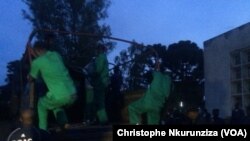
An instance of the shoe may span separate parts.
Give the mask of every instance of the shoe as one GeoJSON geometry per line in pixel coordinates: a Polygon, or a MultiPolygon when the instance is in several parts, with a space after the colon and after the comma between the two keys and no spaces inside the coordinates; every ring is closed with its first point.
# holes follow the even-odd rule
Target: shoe
{"type": "Polygon", "coordinates": [[[58,132],[63,132],[71,128],[71,125],[67,123],[66,124],[59,126],[55,128],[55,132],[60,133],[58,132]]]}
{"type": "Polygon", "coordinates": [[[90,120],[86,120],[81,123],[86,126],[89,125],[90,125],[90,120]]]}
{"type": "Polygon", "coordinates": [[[99,123],[95,120],[86,120],[82,122],[83,125],[88,126],[93,125],[97,125],[99,123]]]}
{"type": "Polygon", "coordinates": [[[63,128],[64,128],[64,130],[70,129],[71,125],[67,123],[66,123],[63,128]]]}

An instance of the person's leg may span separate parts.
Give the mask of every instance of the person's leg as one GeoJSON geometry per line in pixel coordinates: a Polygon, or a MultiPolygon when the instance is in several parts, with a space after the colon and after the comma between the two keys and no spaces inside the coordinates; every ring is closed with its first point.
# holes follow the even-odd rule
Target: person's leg
{"type": "Polygon", "coordinates": [[[68,119],[66,114],[63,108],[57,108],[53,110],[53,112],[57,122],[58,122],[59,125],[63,127],[65,124],[68,124],[68,119]]]}
{"type": "Polygon", "coordinates": [[[68,119],[64,109],[63,108],[64,106],[68,106],[74,103],[76,99],[76,96],[74,95],[70,95],[72,96],[66,96],[56,100],[54,100],[53,107],[53,112],[56,119],[56,120],[61,127],[66,128],[65,126],[68,125],[68,119]]]}
{"type": "Polygon", "coordinates": [[[98,119],[101,124],[105,124],[108,120],[106,110],[103,108],[102,108],[98,110],[97,113],[98,119]]]}
{"type": "Polygon", "coordinates": [[[39,128],[45,130],[47,130],[48,126],[47,120],[48,116],[48,104],[46,104],[50,101],[49,100],[46,96],[41,98],[40,98],[38,102],[38,107],[37,105],[38,109],[38,113],[39,123],[39,128]]]}
{"type": "Polygon", "coordinates": [[[151,110],[153,111],[149,111],[147,114],[147,124],[150,125],[159,125],[160,121],[160,111],[158,110],[151,110]]]}
{"type": "Polygon", "coordinates": [[[147,111],[147,107],[146,109],[143,99],[143,98],[140,99],[132,103],[128,106],[129,118],[129,120],[130,124],[134,125],[136,124],[140,124],[141,122],[141,114],[146,112],[147,111]]]}
{"type": "Polygon", "coordinates": [[[98,107],[97,114],[98,119],[101,124],[106,123],[108,121],[108,117],[106,112],[105,103],[104,94],[105,96],[104,92],[99,94],[102,95],[100,97],[102,98],[99,98],[104,100],[100,100],[98,103],[98,107]]]}
{"type": "Polygon", "coordinates": [[[101,86],[103,85],[99,85],[99,87],[96,87],[94,93],[94,98],[95,102],[96,110],[97,117],[100,123],[103,124],[107,122],[108,121],[108,117],[106,112],[105,103],[105,93],[106,91],[104,87],[101,86]]]}
{"type": "Polygon", "coordinates": [[[94,119],[93,99],[94,98],[93,89],[91,88],[86,88],[86,101],[84,111],[84,122],[88,122],[94,119]]]}
{"type": "Polygon", "coordinates": [[[56,101],[49,97],[48,95],[50,95],[50,92],[49,92],[45,95],[47,96],[41,97],[38,101],[38,106],[37,104],[38,111],[39,127],[40,128],[46,130],[48,129],[48,110],[56,109],[57,105],[56,101]]]}
{"type": "Polygon", "coordinates": [[[48,95],[51,95],[48,91],[47,95],[39,99],[38,106],[39,125],[40,128],[46,130],[47,130],[48,126],[47,120],[48,116],[48,110],[53,110],[53,111],[55,115],[56,119],[59,119],[59,123],[62,122],[64,123],[67,122],[67,118],[65,113],[63,109],[61,109],[61,107],[73,104],[74,103],[76,99],[76,95],[73,95],[60,98],[62,99],[57,100],[49,97],[48,95]]]}

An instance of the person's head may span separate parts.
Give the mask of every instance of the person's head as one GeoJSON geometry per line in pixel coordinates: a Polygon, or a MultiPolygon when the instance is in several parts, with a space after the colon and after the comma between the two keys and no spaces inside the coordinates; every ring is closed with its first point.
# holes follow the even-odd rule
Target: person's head
{"type": "Polygon", "coordinates": [[[47,49],[53,50],[55,46],[54,47],[55,35],[52,33],[46,33],[44,36],[44,45],[45,45],[47,49]]]}
{"type": "Polygon", "coordinates": [[[219,109],[213,109],[212,114],[214,115],[212,116],[216,118],[219,117],[219,109]]]}
{"type": "Polygon", "coordinates": [[[153,81],[153,72],[151,71],[149,71],[145,73],[145,77],[147,82],[150,83],[153,81]]]}
{"type": "Polygon", "coordinates": [[[120,71],[120,70],[119,66],[115,66],[114,69],[114,73],[119,73],[120,71]]]}
{"type": "Polygon", "coordinates": [[[47,33],[46,35],[45,33],[44,41],[46,44],[46,45],[48,48],[53,44],[55,36],[53,33],[47,33]]]}
{"type": "Polygon", "coordinates": [[[34,113],[32,109],[25,109],[21,111],[20,116],[20,121],[24,127],[28,127],[33,125],[33,123],[34,113]]]}
{"type": "Polygon", "coordinates": [[[159,66],[159,71],[163,73],[165,72],[165,69],[163,65],[161,63],[159,66]]]}
{"type": "Polygon", "coordinates": [[[197,107],[193,106],[192,106],[188,108],[187,111],[187,117],[192,120],[196,120],[198,117],[199,113],[199,109],[197,107]]]}
{"type": "Polygon", "coordinates": [[[104,45],[100,44],[97,46],[97,54],[104,53],[108,50],[107,49],[104,45]]]}
{"type": "Polygon", "coordinates": [[[40,41],[38,41],[34,43],[34,47],[33,48],[35,54],[37,54],[35,55],[39,57],[40,56],[44,54],[47,50],[47,48],[46,48],[44,43],[40,41]]]}
{"type": "Polygon", "coordinates": [[[236,103],[235,104],[235,109],[239,109],[240,107],[240,103],[238,102],[236,103]]]}

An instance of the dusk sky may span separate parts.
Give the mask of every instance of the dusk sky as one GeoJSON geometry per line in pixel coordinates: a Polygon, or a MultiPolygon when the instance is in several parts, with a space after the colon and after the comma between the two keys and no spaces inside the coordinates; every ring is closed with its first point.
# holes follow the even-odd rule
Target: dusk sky
{"type": "MultiPolygon", "coordinates": [[[[111,0],[112,3],[108,10],[109,17],[104,21],[111,27],[112,36],[129,40],[134,40],[140,43],[149,44],[162,43],[160,44],[168,45],[183,40],[190,40],[197,43],[199,47],[203,48],[203,42],[209,39],[246,23],[250,21],[250,0],[111,0]]],[[[25,45],[29,34],[32,29],[31,25],[28,21],[23,19],[21,10],[27,8],[25,4],[20,0],[1,0],[0,7],[0,32],[1,30],[0,39],[0,85],[4,84],[4,80],[6,77],[6,66],[8,62],[15,60],[20,59],[24,51],[25,45]]],[[[113,62],[114,56],[118,54],[122,49],[125,49],[130,45],[119,43],[116,50],[109,55],[109,61],[113,62]]]]}

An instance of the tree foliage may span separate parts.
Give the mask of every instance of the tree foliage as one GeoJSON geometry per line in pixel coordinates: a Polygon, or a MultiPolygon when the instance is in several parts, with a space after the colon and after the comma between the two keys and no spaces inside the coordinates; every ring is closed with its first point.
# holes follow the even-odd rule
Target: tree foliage
{"type": "MultiPolygon", "coordinates": [[[[111,34],[109,26],[104,24],[102,20],[108,17],[107,10],[110,4],[110,0],[22,0],[28,6],[28,10],[23,10],[23,14],[24,18],[31,22],[33,26],[33,29],[37,29],[56,30],[62,31],[73,32],[90,33],[95,35],[95,37],[85,36],[79,36],[71,34],[67,34],[53,33],[53,38],[53,43],[49,44],[50,49],[58,51],[63,57],[67,67],[72,68],[79,68],[85,66],[95,55],[97,45],[103,45],[107,47],[108,51],[111,51],[114,45],[112,41],[102,38],[102,36],[110,36],[111,34]]],[[[24,54],[20,60],[16,61],[9,62],[7,68],[8,69],[6,82],[8,82],[6,86],[2,88],[4,92],[4,98],[1,97],[1,99],[5,99],[9,101],[14,98],[20,100],[21,94],[24,93],[26,78],[30,67],[24,54]]],[[[35,37],[35,40],[44,41],[48,41],[47,37],[52,35],[51,33],[46,32],[39,30],[35,37]]],[[[11,106],[18,107],[20,105],[16,102],[12,102],[11,106]]],[[[73,71],[75,78],[79,78],[76,73],[73,71]]],[[[19,108],[12,108],[17,109],[19,108]]]]}
{"type": "Polygon", "coordinates": [[[143,88],[145,89],[148,84],[147,77],[147,70],[155,70],[155,60],[159,59],[162,65],[163,69],[167,73],[171,76],[174,85],[174,89],[168,101],[173,105],[178,106],[179,102],[182,101],[187,105],[202,105],[203,91],[204,72],[203,67],[203,50],[194,43],[190,41],[181,41],[170,45],[168,47],[161,44],[157,44],[144,46],[132,46],[125,50],[121,52],[119,56],[117,56],[115,61],[115,63],[122,66],[123,73],[125,77],[125,87],[129,90],[135,90],[143,88]]]}
{"type": "Polygon", "coordinates": [[[171,70],[171,74],[174,80],[177,81],[183,81],[190,80],[195,81],[199,83],[204,80],[203,79],[203,50],[199,48],[196,44],[190,41],[180,41],[180,42],[172,44],[168,46],[168,50],[163,62],[165,66],[171,70]]]}
{"type": "Polygon", "coordinates": [[[127,50],[123,50],[120,54],[120,55],[115,58],[115,62],[116,64],[121,66],[123,71],[123,74],[125,78],[124,87],[129,90],[143,89],[147,87],[148,83],[148,79],[147,72],[152,69],[155,68],[155,63],[156,59],[162,59],[164,52],[166,52],[166,47],[160,44],[156,44],[154,45],[146,45],[148,46],[142,45],[134,45],[130,46],[127,50]]]}
{"type": "MultiPolygon", "coordinates": [[[[64,57],[65,61],[69,64],[76,66],[83,66],[95,55],[95,51],[97,44],[103,44],[109,49],[113,49],[113,43],[108,40],[103,39],[102,36],[110,36],[111,34],[109,25],[101,24],[103,19],[107,18],[107,9],[110,4],[110,0],[34,0],[23,0],[27,5],[29,7],[28,11],[23,10],[24,17],[29,20],[32,24],[34,29],[44,29],[65,31],[74,32],[89,33],[97,35],[97,37],[81,36],[74,35],[70,34],[62,34],[54,33],[54,43],[51,47],[56,50],[60,52],[64,57]]],[[[43,32],[39,32],[37,36],[37,40],[44,40],[44,38],[48,33],[43,32]]]]}
{"type": "Polygon", "coordinates": [[[24,78],[23,77],[21,74],[23,73],[22,70],[22,66],[20,61],[18,60],[14,60],[16,61],[12,61],[8,63],[7,68],[7,77],[5,81],[6,81],[8,85],[10,85],[12,93],[17,95],[21,93],[22,87],[22,82],[24,78]]]}
{"type": "Polygon", "coordinates": [[[198,45],[190,41],[180,41],[180,42],[172,44],[168,46],[168,50],[164,60],[164,65],[170,70],[171,74],[172,77],[175,82],[175,87],[173,99],[172,102],[176,101],[175,102],[176,106],[181,101],[182,101],[188,106],[198,106],[196,105],[202,106],[203,98],[203,84],[204,80],[203,59],[203,50],[197,46],[198,45]]]}
{"type": "Polygon", "coordinates": [[[7,119],[16,118],[15,116],[19,115],[18,114],[19,100],[22,94],[24,89],[23,90],[24,85],[23,84],[23,80],[25,79],[22,74],[23,74],[23,67],[21,61],[17,60],[16,60],[8,63],[7,68],[7,77],[5,81],[8,83],[4,86],[0,87],[0,91],[2,91],[2,94],[0,95],[0,111],[2,110],[6,111],[0,116],[0,118],[4,118],[3,117],[7,119]],[[5,109],[1,109],[3,107],[5,107],[5,109]]]}

